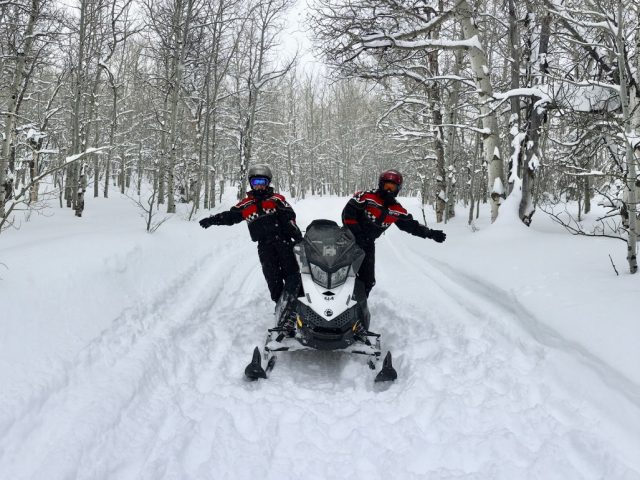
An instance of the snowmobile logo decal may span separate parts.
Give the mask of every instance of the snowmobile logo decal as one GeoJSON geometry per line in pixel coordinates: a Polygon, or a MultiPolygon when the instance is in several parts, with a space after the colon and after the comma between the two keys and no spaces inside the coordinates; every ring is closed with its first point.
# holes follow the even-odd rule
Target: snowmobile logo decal
{"type": "Polygon", "coordinates": [[[330,256],[332,257],[336,255],[337,251],[334,245],[324,245],[323,248],[323,256],[325,257],[330,256]]]}
{"type": "Polygon", "coordinates": [[[326,309],[324,312],[325,316],[327,317],[331,317],[333,315],[333,311],[330,309],[326,309]]]}

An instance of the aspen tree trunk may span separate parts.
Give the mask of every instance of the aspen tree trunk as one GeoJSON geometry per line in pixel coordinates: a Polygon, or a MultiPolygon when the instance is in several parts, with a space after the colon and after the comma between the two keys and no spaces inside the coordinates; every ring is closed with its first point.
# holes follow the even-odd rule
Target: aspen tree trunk
{"type": "MultiPolygon", "coordinates": [[[[216,182],[217,160],[217,121],[214,113],[213,121],[211,125],[210,142],[208,140],[207,144],[211,146],[210,160],[208,161],[207,168],[207,179],[209,182],[210,190],[208,202],[206,208],[213,208],[216,204],[216,182]]],[[[216,104],[215,99],[213,104],[216,104]]]]}
{"type": "MultiPolygon", "coordinates": [[[[144,169],[143,171],[142,141],[140,141],[139,144],[138,152],[137,175],[137,183],[136,187],[137,191],[137,195],[140,196],[141,194],[141,188],[143,175],[144,169]]],[[[152,208],[153,200],[150,205],[152,208]]]]}
{"type": "MultiPolygon", "coordinates": [[[[208,210],[210,202],[211,177],[212,151],[216,149],[211,140],[211,125],[213,122],[215,129],[215,119],[212,123],[212,116],[216,114],[215,101],[212,103],[211,86],[211,77],[215,82],[217,78],[215,75],[216,71],[209,61],[208,65],[205,84],[205,107],[204,134],[203,138],[204,146],[204,166],[200,175],[200,179],[198,189],[198,203],[202,189],[204,189],[203,208],[208,210]],[[212,67],[214,69],[212,76],[212,67]]],[[[216,58],[215,52],[210,58],[216,58]]],[[[217,95],[214,93],[214,100],[217,95]]]]}
{"type": "MultiPolygon", "coordinates": [[[[444,221],[445,215],[447,196],[444,136],[442,108],[442,102],[440,90],[440,86],[438,82],[431,82],[427,90],[427,97],[429,101],[432,118],[435,126],[433,130],[434,136],[434,149],[436,160],[436,177],[434,197],[435,203],[436,222],[440,223],[444,221]]],[[[438,50],[435,49],[428,54],[427,59],[430,73],[435,76],[439,75],[439,67],[438,50]]],[[[439,27],[429,34],[429,38],[433,37],[438,38],[440,31],[439,27]]]]}
{"type": "Polygon", "coordinates": [[[94,198],[97,198],[99,195],[99,176],[100,172],[99,167],[99,159],[97,155],[94,155],[93,163],[93,167],[94,175],[93,184],[94,198]]]}
{"type": "MultiPolygon", "coordinates": [[[[509,134],[510,142],[513,148],[511,158],[509,162],[508,183],[509,195],[513,188],[517,176],[521,176],[522,158],[523,154],[522,147],[522,140],[520,136],[521,130],[521,100],[519,96],[511,96],[510,101],[509,134]]],[[[516,7],[515,0],[508,0],[508,7],[509,29],[509,49],[510,57],[509,62],[504,64],[511,67],[509,69],[510,75],[510,89],[516,89],[520,87],[520,59],[521,55],[520,38],[518,23],[520,20],[516,7]]]]}
{"type": "MultiPolygon", "coordinates": [[[[454,125],[457,121],[457,110],[459,102],[460,82],[454,82],[451,88],[451,92],[449,97],[449,101],[444,105],[448,125],[454,125]]],[[[455,153],[456,127],[450,126],[447,132],[447,140],[445,144],[445,159],[452,166],[455,160],[455,153]]],[[[455,211],[456,195],[453,185],[448,184],[452,182],[448,182],[447,199],[448,199],[445,211],[445,223],[450,218],[455,217],[455,211]]],[[[462,50],[456,50],[453,52],[455,59],[453,70],[453,76],[459,75],[462,68],[463,56],[462,50]]]]}
{"type": "MultiPolygon", "coordinates": [[[[626,146],[625,165],[627,196],[626,204],[628,215],[627,261],[629,265],[630,273],[635,274],[638,268],[637,263],[637,192],[636,188],[637,176],[637,167],[634,147],[631,143],[631,139],[636,136],[633,127],[640,128],[640,122],[633,121],[632,114],[637,120],[639,113],[630,111],[629,100],[631,96],[631,107],[637,107],[637,88],[635,84],[628,89],[624,40],[624,22],[622,1],[618,2],[618,30],[616,39],[618,55],[618,62],[620,77],[620,94],[623,116],[626,146]]],[[[636,42],[640,38],[636,27],[636,42]]]]}
{"type": "Polygon", "coordinates": [[[472,14],[472,10],[467,1],[461,0],[458,12],[464,35],[467,40],[476,39],[477,45],[469,50],[470,61],[478,91],[483,128],[483,148],[486,162],[488,166],[488,186],[490,194],[491,210],[491,222],[497,219],[501,199],[505,198],[504,178],[504,171],[503,162],[499,150],[499,137],[497,117],[495,112],[491,107],[490,102],[493,97],[493,92],[490,79],[490,72],[486,53],[481,44],[479,32],[472,14]]]}
{"type": "MultiPolygon", "coordinates": [[[[202,101],[199,105],[194,122],[196,132],[194,144],[194,150],[197,154],[196,180],[194,185],[189,179],[187,201],[193,202],[189,217],[189,221],[200,207],[200,200],[201,188],[203,183],[203,178],[205,175],[205,167],[204,142],[206,137],[202,130],[207,128],[207,122],[206,117],[203,123],[203,114],[205,117],[209,116],[205,113],[206,107],[206,101],[202,101]]],[[[207,73],[204,88],[207,89],[208,77],[207,73]]],[[[185,178],[190,179],[189,174],[185,178]]],[[[203,92],[205,97],[206,99],[206,92],[203,92]]]]}
{"type": "Polygon", "coordinates": [[[126,169],[124,172],[124,176],[125,176],[123,184],[124,184],[124,188],[122,189],[121,193],[125,194],[125,189],[129,189],[131,184],[132,170],[132,166],[126,161],[126,157],[123,151],[123,158],[125,159],[125,163],[126,169]]]}
{"type": "MultiPolygon", "coordinates": [[[[88,1],[82,0],[80,4],[79,34],[78,41],[78,63],[76,67],[76,72],[74,76],[74,91],[72,121],[72,140],[71,155],[79,154],[82,150],[83,146],[80,118],[82,114],[83,96],[85,89],[85,49],[87,48],[86,21],[88,5],[88,1]]],[[[68,167],[67,183],[67,206],[74,208],[75,216],[81,217],[84,205],[80,204],[78,196],[79,177],[80,173],[77,162],[68,167]]]]}
{"type": "Polygon", "coordinates": [[[205,122],[205,143],[206,147],[205,154],[205,162],[202,181],[203,180],[202,188],[204,189],[203,208],[208,209],[210,204],[211,184],[212,179],[211,172],[211,157],[212,157],[209,146],[211,145],[210,138],[210,131],[211,127],[210,122],[210,114],[207,114],[207,118],[205,122]]]}
{"type": "MultiPolygon", "coordinates": [[[[591,211],[591,180],[589,176],[585,176],[583,185],[584,191],[583,195],[584,199],[584,213],[587,214],[591,211]]],[[[589,168],[588,163],[586,168],[589,168]]]]}
{"type": "Polygon", "coordinates": [[[86,175],[87,167],[86,163],[82,162],[77,169],[78,175],[76,183],[77,190],[76,195],[76,201],[75,214],[77,217],[81,217],[84,210],[84,195],[86,191],[87,185],[87,177],[86,175]]]}
{"type": "Polygon", "coordinates": [[[9,99],[6,114],[4,137],[0,159],[0,218],[4,218],[6,201],[12,196],[12,187],[5,173],[15,171],[15,158],[16,124],[25,87],[24,83],[27,75],[26,62],[32,55],[35,26],[39,16],[41,5],[40,0],[31,0],[29,18],[24,35],[24,46],[17,58],[9,93],[9,99]]]}
{"type": "Polygon", "coordinates": [[[177,159],[178,121],[178,117],[180,93],[184,71],[187,42],[187,37],[190,29],[193,11],[193,0],[186,0],[186,8],[181,0],[177,0],[175,3],[176,10],[174,14],[173,29],[173,33],[175,41],[174,46],[174,52],[172,60],[172,91],[170,105],[170,122],[169,155],[167,169],[167,213],[175,213],[176,211],[174,188],[174,171],[177,159]]]}
{"type": "MultiPolygon", "coordinates": [[[[115,137],[117,126],[117,87],[112,72],[111,73],[105,65],[104,68],[107,73],[112,91],[112,113],[109,131],[109,149],[107,154],[106,165],[104,189],[103,194],[104,198],[108,198],[109,188],[109,181],[111,173],[112,157],[115,145],[115,137]]],[[[123,164],[122,168],[124,168],[123,164]]]]}
{"type": "MultiPolygon", "coordinates": [[[[444,152],[443,133],[441,126],[443,122],[442,113],[440,109],[435,107],[435,101],[432,104],[432,112],[434,124],[438,125],[435,130],[434,147],[436,162],[436,177],[434,197],[435,202],[436,222],[439,223],[443,222],[446,208],[446,176],[444,152]]],[[[434,89],[437,90],[437,85],[434,89]]],[[[438,99],[439,102],[439,94],[438,99]]]]}
{"type": "Polygon", "coordinates": [[[30,164],[30,181],[33,182],[31,187],[29,201],[34,202],[38,201],[39,187],[39,182],[33,180],[38,176],[39,168],[40,149],[42,148],[43,140],[39,138],[34,147],[32,157],[30,164]]]}
{"type": "MultiPolygon", "coordinates": [[[[535,179],[535,174],[540,162],[539,154],[542,128],[546,115],[546,105],[541,104],[542,99],[537,96],[533,96],[530,101],[528,116],[527,132],[525,142],[525,148],[524,163],[522,167],[522,195],[519,207],[519,217],[525,225],[530,226],[535,210],[532,197],[535,179]]],[[[550,14],[545,14],[541,21],[539,35],[533,32],[537,30],[537,19],[534,14],[530,12],[529,19],[532,23],[530,27],[530,33],[532,44],[530,62],[531,77],[533,86],[540,86],[544,83],[547,67],[546,57],[550,32],[550,14]]]]}
{"type": "Polygon", "coordinates": [[[475,200],[476,199],[475,190],[475,181],[477,164],[477,160],[479,156],[480,140],[480,134],[477,134],[477,138],[475,144],[475,151],[472,157],[469,185],[470,205],[468,219],[468,225],[472,225],[473,221],[475,200]]]}
{"type": "MultiPolygon", "coordinates": [[[[101,76],[101,70],[97,70],[90,102],[89,111],[89,118],[94,120],[97,116],[97,102],[98,92],[101,76]]],[[[93,182],[94,198],[99,196],[99,155],[93,155],[93,160],[94,180],[93,182]]],[[[93,141],[93,145],[98,145],[100,137],[100,129],[96,128],[94,132],[93,141]]]]}
{"type": "Polygon", "coordinates": [[[166,118],[166,113],[168,105],[167,98],[165,95],[162,113],[162,123],[160,127],[160,149],[157,170],[157,202],[158,206],[165,203],[165,182],[166,160],[166,148],[167,150],[166,141],[166,127],[167,123],[166,118]]]}
{"type": "Polygon", "coordinates": [[[291,129],[290,138],[287,144],[287,172],[290,194],[292,198],[298,194],[295,184],[294,159],[298,157],[295,154],[297,135],[297,113],[295,107],[295,93],[294,86],[293,83],[290,87],[289,112],[289,125],[291,129]]]}

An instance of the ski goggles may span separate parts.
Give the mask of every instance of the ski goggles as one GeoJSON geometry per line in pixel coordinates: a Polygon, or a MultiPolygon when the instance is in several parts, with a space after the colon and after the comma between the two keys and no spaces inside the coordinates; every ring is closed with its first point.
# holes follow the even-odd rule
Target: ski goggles
{"type": "Polygon", "coordinates": [[[396,183],[387,181],[388,182],[384,182],[383,187],[383,189],[392,192],[398,192],[398,186],[396,183]]]}
{"type": "Polygon", "coordinates": [[[266,177],[251,177],[249,181],[252,188],[254,188],[258,186],[268,186],[270,182],[270,180],[266,177]]]}

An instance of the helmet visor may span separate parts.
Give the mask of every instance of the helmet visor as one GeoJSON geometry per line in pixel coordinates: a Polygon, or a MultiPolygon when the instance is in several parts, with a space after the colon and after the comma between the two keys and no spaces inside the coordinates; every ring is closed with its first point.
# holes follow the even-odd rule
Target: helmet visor
{"type": "Polygon", "coordinates": [[[270,182],[268,178],[264,177],[251,177],[249,181],[252,188],[254,188],[258,186],[268,186],[270,182]]]}

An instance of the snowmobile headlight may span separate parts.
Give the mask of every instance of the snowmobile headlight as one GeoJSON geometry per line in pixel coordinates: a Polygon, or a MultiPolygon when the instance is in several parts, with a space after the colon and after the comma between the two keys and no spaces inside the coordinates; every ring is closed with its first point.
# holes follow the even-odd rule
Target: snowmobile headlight
{"type": "Polygon", "coordinates": [[[338,270],[331,275],[331,288],[336,287],[343,284],[346,280],[350,268],[348,265],[338,269],[338,270]]]}
{"type": "Polygon", "coordinates": [[[329,278],[329,274],[318,266],[312,263],[310,263],[311,272],[313,279],[323,287],[329,288],[328,282],[329,278]]]}

